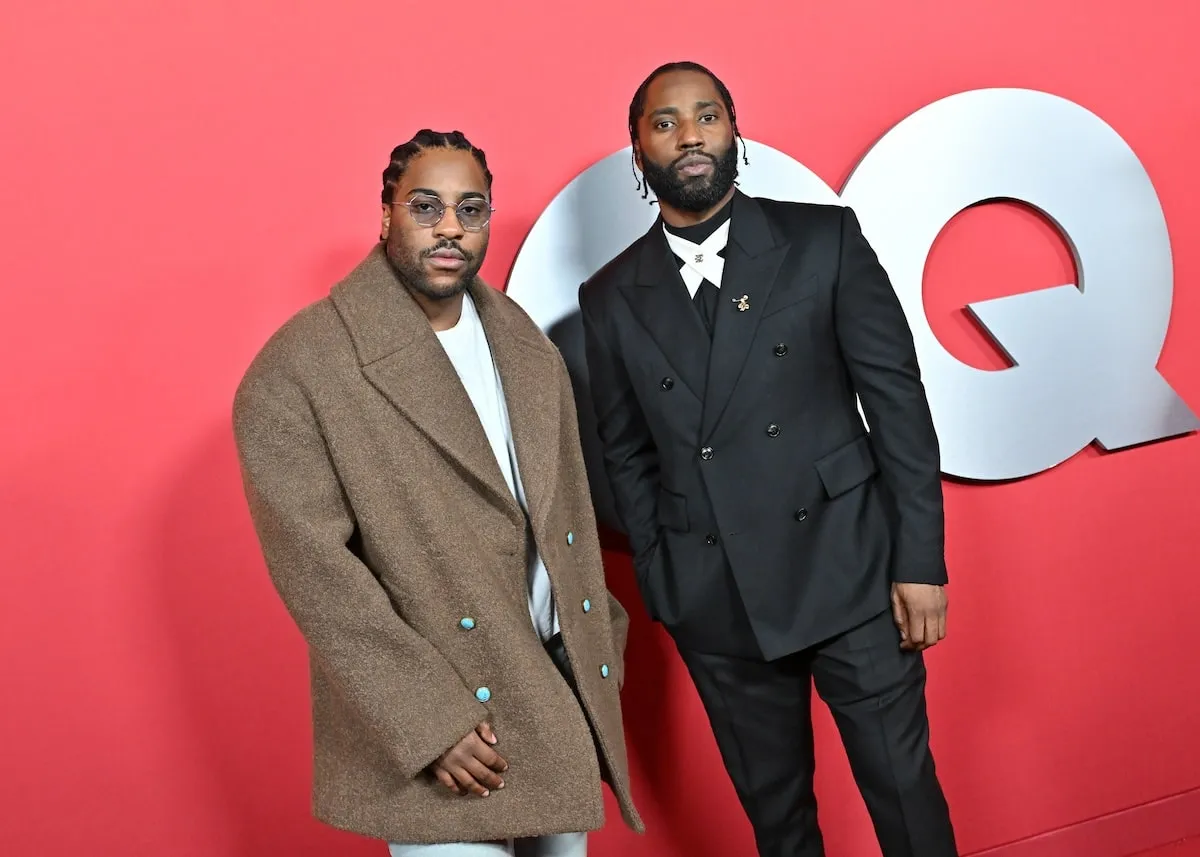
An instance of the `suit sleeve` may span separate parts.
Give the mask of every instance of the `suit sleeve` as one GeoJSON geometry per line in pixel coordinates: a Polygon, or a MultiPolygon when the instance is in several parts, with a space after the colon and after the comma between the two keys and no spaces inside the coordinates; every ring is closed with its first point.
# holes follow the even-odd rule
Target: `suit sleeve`
{"type": "Polygon", "coordinates": [[[602,447],[606,474],[613,494],[615,508],[631,544],[634,566],[640,576],[645,576],[658,546],[659,530],[657,519],[659,468],[658,452],[622,361],[613,351],[602,322],[595,318],[586,298],[586,290],[580,287],[580,302],[591,396],[597,422],[597,430],[602,447]]]}
{"type": "Polygon", "coordinates": [[[388,596],[370,570],[347,546],[357,526],[312,411],[303,393],[292,382],[261,378],[243,383],[235,400],[234,427],[246,496],[271,580],[309,647],[312,659],[366,726],[375,731],[398,771],[413,778],[486,719],[488,714],[445,659],[396,613],[388,596]]]}
{"type": "Polygon", "coordinates": [[[948,580],[944,554],[944,518],[939,445],[921,377],[911,330],[888,277],[850,208],[842,209],[840,265],[835,300],[836,335],[870,428],[870,441],[892,500],[899,526],[891,579],[897,582],[945,584],[948,580]]]}

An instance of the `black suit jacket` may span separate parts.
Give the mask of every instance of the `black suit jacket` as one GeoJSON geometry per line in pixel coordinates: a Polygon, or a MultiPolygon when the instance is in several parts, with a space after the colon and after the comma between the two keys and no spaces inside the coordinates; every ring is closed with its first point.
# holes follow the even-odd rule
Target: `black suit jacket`
{"type": "Polygon", "coordinates": [[[705,651],[774,659],[827,639],[887,609],[891,581],[946,583],[939,449],[908,324],[888,278],[849,208],[754,199],[739,192],[735,198],[715,332],[710,338],[687,292],[658,220],[649,231],[581,286],[579,294],[592,399],[616,511],[630,540],[639,587],[648,610],[683,646],[705,651]],[[867,435],[855,404],[857,393],[872,431],[867,435]]]}

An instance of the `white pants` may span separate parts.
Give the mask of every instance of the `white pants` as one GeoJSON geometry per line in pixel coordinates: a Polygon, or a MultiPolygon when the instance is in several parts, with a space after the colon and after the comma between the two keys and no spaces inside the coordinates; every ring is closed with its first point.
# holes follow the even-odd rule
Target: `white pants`
{"type": "Polygon", "coordinates": [[[399,844],[395,843],[389,845],[390,857],[586,857],[587,833],[573,833],[526,839],[510,840],[506,843],[399,844]]]}

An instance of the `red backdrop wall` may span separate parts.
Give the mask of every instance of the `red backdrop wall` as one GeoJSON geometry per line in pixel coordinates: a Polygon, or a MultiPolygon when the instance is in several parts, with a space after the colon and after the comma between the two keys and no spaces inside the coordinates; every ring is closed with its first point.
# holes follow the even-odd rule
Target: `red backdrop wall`
{"type": "MultiPolygon", "coordinates": [[[[627,101],[646,71],[668,59],[708,62],[732,88],[745,134],[794,155],[838,189],[861,154],[892,124],[930,101],[967,88],[1017,85],[1057,93],[1096,111],[1133,145],[1158,188],[1175,248],[1176,306],[1160,369],[1193,408],[1200,407],[1200,222],[1200,63],[1193,50],[1198,16],[1189,0],[1155,2],[857,0],[823,3],[610,0],[602,6],[531,0],[440,5],[359,0],[344,5],[276,0],[182,4],[64,0],[11,6],[0,34],[0,372],[3,376],[0,475],[3,587],[0,609],[0,854],[47,856],[381,855],[382,845],[326,829],[308,818],[309,733],[304,646],[268,583],[243,503],[229,421],[232,390],[254,351],[291,312],[319,296],[364,253],[377,231],[379,176],[391,147],[424,126],[462,129],[489,152],[498,204],[485,275],[499,286],[534,219],[558,190],[587,165],[623,146],[627,101]]],[[[1109,455],[1087,450],[1051,472],[1002,486],[947,485],[951,593],[950,638],[930,654],[933,739],[965,853],[1105,857],[1200,829],[1200,696],[1195,693],[1200,550],[1193,528],[1200,439],[1194,436],[1109,455]]],[[[624,556],[610,555],[612,586],[635,608],[626,699],[636,791],[650,826],[642,839],[613,823],[593,840],[594,854],[718,856],[752,853],[751,840],[692,690],[663,634],[639,610],[624,556]]],[[[960,311],[968,301],[1072,281],[1072,258],[1049,226],[1015,208],[988,205],[953,220],[936,244],[926,277],[926,307],[947,347],[976,366],[1004,365],[960,311]]],[[[819,788],[831,855],[866,857],[879,853],[828,716],[819,708],[819,788]]]]}

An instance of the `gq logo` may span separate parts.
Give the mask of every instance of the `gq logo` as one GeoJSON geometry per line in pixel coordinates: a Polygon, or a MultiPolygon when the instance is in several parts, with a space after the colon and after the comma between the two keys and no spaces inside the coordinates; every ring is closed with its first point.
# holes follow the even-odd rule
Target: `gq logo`
{"type": "MultiPolygon", "coordinates": [[[[912,329],[948,475],[975,480],[1006,480],[1032,475],[1061,463],[1094,441],[1110,451],[1178,435],[1200,428],[1200,421],[1155,369],[1169,324],[1173,285],[1172,255],[1164,215],[1150,179],[1134,152],[1110,126],[1082,107],[1053,95],[1022,89],[984,89],[957,94],[928,105],[889,130],[861,160],[839,195],[803,165],[766,145],[748,141],[750,165],[742,167],[741,188],[751,196],[852,206],[894,286],[912,329]],[[922,305],[924,265],[935,238],[953,216],[974,203],[1011,199],[1036,208],[1058,226],[1073,251],[1081,282],[972,304],[966,307],[1016,365],[1001,371],[982,371],[958,361],[935,338],[922,305]]],[[[634,190],[627,147],[591,166],[562,190],[536,222],[514,264],[507,291],[557,343],[579,378],[587,373],[580,343],[570,341],[579,284],[649,228],[657,213],[634,190]]]]}

